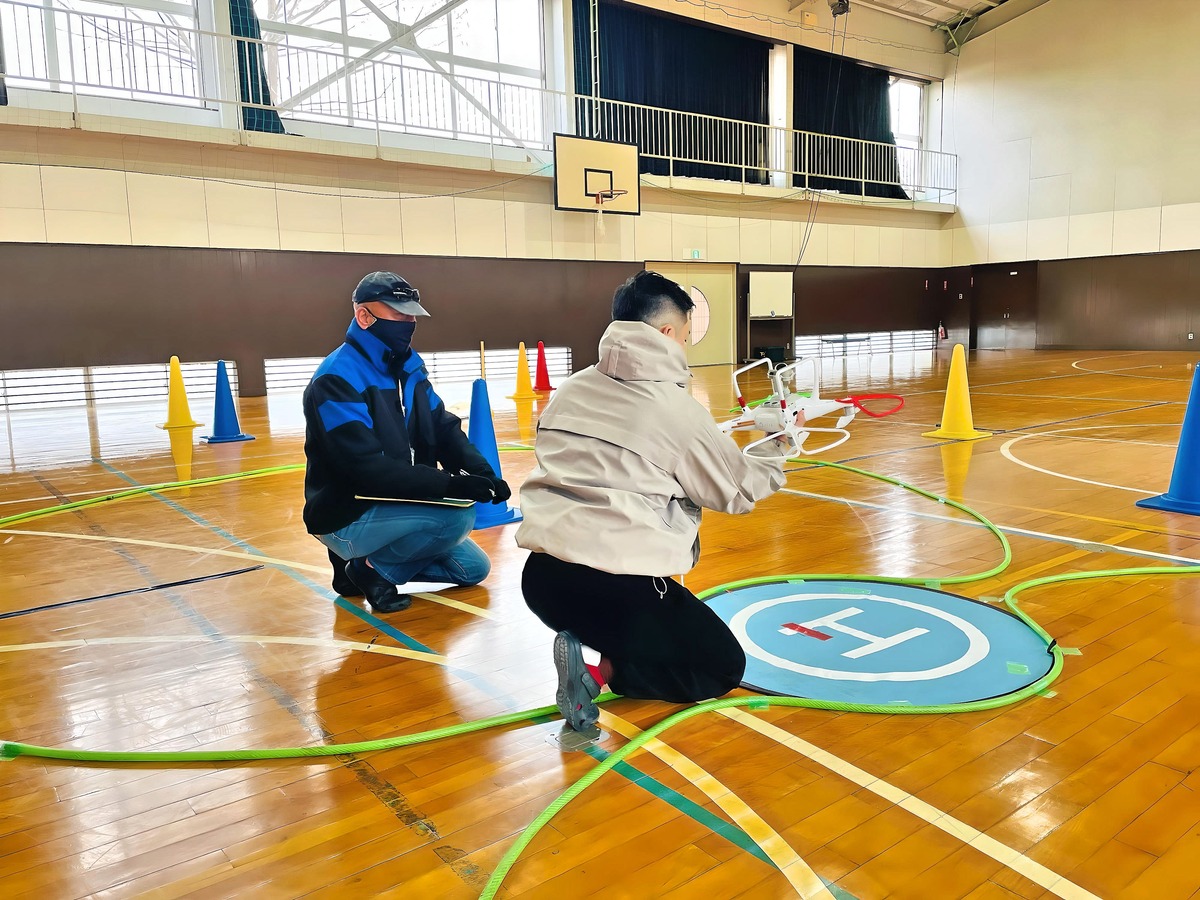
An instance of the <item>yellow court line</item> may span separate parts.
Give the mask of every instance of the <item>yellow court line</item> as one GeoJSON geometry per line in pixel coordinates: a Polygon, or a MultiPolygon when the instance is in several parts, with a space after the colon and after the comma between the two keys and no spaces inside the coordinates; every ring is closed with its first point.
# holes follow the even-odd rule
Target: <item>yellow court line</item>
{"type": "Polygon", "coordinates": [[[490,620],[495,620],[499,617],[490,610],[432,593],[422,592],[414,592],[410,596],[428,600],[490,620]]]}
{"type": "MultiPolygon", "coordinates": [[[[197,553],[251,561],[323,575],[329,571],[328,566],[317,566],[256,554],[163,542],[103,535],[90,535],[11,529],[0,529],[0,534],[43,537],[124,544],[197,553]]],[[[488,619],[497,619],[496,614],[489,610],[431,593],[420,592],[412,595],[488,619]]]]}
{"type": "Polygon", "coordinates": [[[731,708],[718,711],[724,715],[789,748],[842,777],[893,803],[1014,871],[1055,895],[1070,900],[1101,900],[1064,877],[963,822],[895,786],[788,732],[740,709],[731,708]]]}
{"type": "MultiPolygon", "coordinates": [[[[663,761],[699,789],[729,815],[735,825],[741,828],[762,850],[788,880],[800,897],[818,900],[833,900],[833,896],[823,882],[780,835],[740,798],[695,762],[658,738],[652,738],[642,747],[663,761]]],[[[630,740],[642,733],[640,728],[607,710],[600,710],[600,724],[630,740]]]]}
{"type": "Polygon", "coordinates": [[[219,644],[224,642],[261,645],[274,644],[293,646],[307,646],[381,654],[437,664],[445,666],[450,662],[443,655],[397,647],[327,638],[291,636],[253,635],[160,635],[156,636],[116,636],[8,645],[0,646],[0,653],[17,652],[32,650],[75,648],[91,646],[168,643],[168,644],[203,643],[219,644]]]}

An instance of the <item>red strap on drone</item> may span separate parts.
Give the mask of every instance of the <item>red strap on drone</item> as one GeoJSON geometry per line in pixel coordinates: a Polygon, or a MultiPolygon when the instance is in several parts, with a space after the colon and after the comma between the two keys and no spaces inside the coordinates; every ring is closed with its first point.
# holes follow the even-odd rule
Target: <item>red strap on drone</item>
{"type": "Polygon", "coordinates": [[[895,413],[902,409],[905,402],[902,396],[890,394],[859,394],[836,400],[840,403],[850,403],[870,417],[881,418],[895,413]],[[887,400],[889,399],[898,401],[894,407],[883,412],[873,412],[864,405],[863,401],[887,400]]]}

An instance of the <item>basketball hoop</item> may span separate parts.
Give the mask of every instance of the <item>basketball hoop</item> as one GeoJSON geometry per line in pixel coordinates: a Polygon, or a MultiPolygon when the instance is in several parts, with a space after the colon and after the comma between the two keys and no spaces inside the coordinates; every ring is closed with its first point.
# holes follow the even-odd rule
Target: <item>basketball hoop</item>
{"type": "Polygon", "coordinates": [[[604,225],[602,217],[603,213],[603,205],[627,194],[627,190],[613,189],[595,191],[594,196],[598,218],[597,223],[597,229],[599,233],[603,235],[605,231],[604,225]]]}

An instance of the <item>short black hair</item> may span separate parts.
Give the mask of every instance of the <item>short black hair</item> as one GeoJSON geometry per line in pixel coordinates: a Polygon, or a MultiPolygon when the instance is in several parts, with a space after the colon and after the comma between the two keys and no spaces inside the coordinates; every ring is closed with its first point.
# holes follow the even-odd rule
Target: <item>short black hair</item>
{"type": "Polygon", "coordinates": [[[644,270],[625,281],[614,293],[611,318],[615,321],[639,321],[657,325],[664,314],[675,313],[686,318],[695,305],[685,290],[677,283],[656,272],[644,270]]]}

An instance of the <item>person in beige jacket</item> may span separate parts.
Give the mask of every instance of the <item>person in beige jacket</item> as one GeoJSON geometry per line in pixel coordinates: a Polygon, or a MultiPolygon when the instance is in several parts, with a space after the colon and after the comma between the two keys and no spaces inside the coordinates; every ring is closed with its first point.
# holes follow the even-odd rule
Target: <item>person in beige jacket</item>
{"type": "Polygon", "coordinates": [[[698,560],[701,508],[744,514],[784,484],[782,456],[747,457],[688,390],[687,345],[693,301],[679,285],[656,273],[643,270],[615,291],[612,322],[601,338],[599,362],[565,380],[539,419],[535,469],[520,491],[523,521],[516,535],[518,545],[531,551],[521,583],[527,605],[556,635],[553,655],[559,678],[557,703],[567,722],[578,731],[592,726],[599,716],[593,700],[606,682],[614,692],[633,698],[690,702],[722,695],[740,684],[746,664],[745,654],[726,624],[673,577],[688,572],[698,560]],[[599,665],[585,665],[582,645],[600,653],[599,665]]]}

